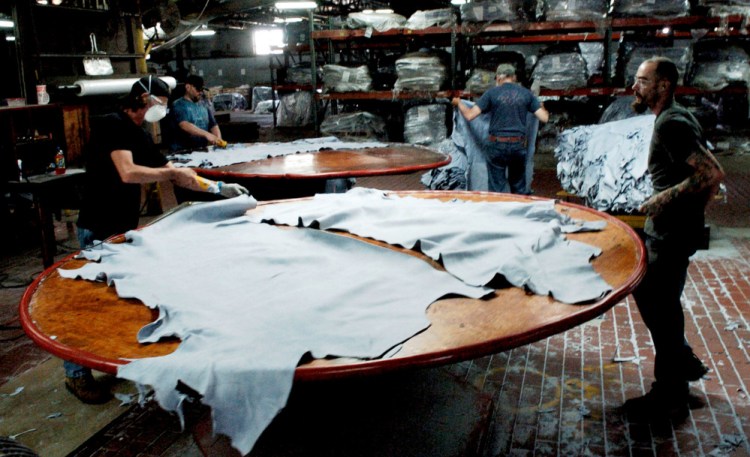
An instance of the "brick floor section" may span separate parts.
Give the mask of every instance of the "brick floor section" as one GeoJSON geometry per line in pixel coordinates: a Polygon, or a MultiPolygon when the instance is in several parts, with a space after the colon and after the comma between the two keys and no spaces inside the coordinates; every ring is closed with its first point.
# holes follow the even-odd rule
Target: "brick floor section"
{"type": "MultiPolygon", "coordinates": [[[[690,386],[696,402],[685,422],[657,427],[627,422],[618,411],[625,399],[646,393],[652,380],[653,346],[631,296],[600,317],[567,332],[509,351],[449,366],[444,368],[494,398],[495,409],[486,448],[486,456],[750,456],[750,400],[748,393],[750,378],[750,263],[750,239],[738,234],[730,239],[726,255],[700,256],[691,263],[684,297],[687,337],[698,355],[711,369],[710,374],[690,386]]],[[[184,455],[173,447],[181,435],[176,419],[152,404],[143,407],[135,406],[71,455],[75,457],[104,456],[136,456],[147,457],[184,455]]],[[[420,189],[417,175],[401,177],[359,179],[357,185],[395,189],[420,189]]],[[[18,352],[9,355],[4,346],[0,358],[0,376],[12,377],[24,362],[18,352]]],[[[539,170],[535,187],[538,195],[551,196],[559,189],[554,180],[554,172],[539,170]]],[[[746,198],[721,217],[725,225],[739,227],[747,216],[746,198]]],[[[738,195],[750,188],[750,182],[741,181],[733,192],[738,195]]]]}

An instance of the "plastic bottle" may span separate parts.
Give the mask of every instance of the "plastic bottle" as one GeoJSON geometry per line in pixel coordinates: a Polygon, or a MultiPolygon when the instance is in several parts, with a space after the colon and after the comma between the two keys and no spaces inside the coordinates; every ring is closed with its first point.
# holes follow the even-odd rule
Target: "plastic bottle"
{"type": "Polygon", "coordinates": [[[64,153],[60,147],[58,147],[56,153],[54,161],[55,165],[55,174],[59,175],[66,173],[66,165],[64,153]]]}

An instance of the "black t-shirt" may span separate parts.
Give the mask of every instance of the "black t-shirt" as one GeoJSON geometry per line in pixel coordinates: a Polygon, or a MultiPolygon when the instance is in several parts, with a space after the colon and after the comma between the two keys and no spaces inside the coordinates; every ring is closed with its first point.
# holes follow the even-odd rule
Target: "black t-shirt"
{"type": "MultiPolygon", "coordinates": [[[[698,150],[701,146],[705,147],[702,130],[696,118],[685,108],[677,103],[673,104],[660,113],[655,122],[649,157],[648,166],[655,192],[658,193],[683,181],[693,174],[694,170],[686,161],[688,157],[698,150]]],[[[670,203],[660,215],[647,219],[644,229],[646,233],[660,239],[670,238],[675,240],[693,243],[701,238],[704,225],[704,211],[707,200],[706,195],[681,195],[670,203]]]]}
{"type": "Polygon", "coordinates": [[[78,225],[94,232],[95,238],[101,240],[113,235],[120,234],[137,227],[139,222],[141,198],[141,184],[129,184],[123,183],[111,158],[111,152],[117,150],[127,150],[132,152],[134,164],[155,168],[161,167],[169,163],[154,145],[149,134],[141,127],[136,125],[124,112],[103,116],[92,128],[92,137],[84,155],[86,167],[86,182],[81,209],[79,214],[78,225]]]}

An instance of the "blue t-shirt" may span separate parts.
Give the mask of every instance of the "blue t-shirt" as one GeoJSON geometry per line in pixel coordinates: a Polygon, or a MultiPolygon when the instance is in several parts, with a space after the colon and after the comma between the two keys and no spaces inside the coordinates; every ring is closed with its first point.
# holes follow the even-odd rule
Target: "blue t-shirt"
{"type": "Polygon", "coordinates": [[[179,128],[180,122],[185,121],[190,122],[202,130],[209,131],[217,124],[213,115],[204,105],[190,101],[184,98],[180,98],[174,102],[172,110],[177,128],[175,138],[175,142],[172,146],[172,150],[200,148],[207,146],[208,142],[205,138],[191,135],[179,128]]]}
{"type": "Polygon", "coordinates": [[[483,113],[490,112],[489,135],[503,137],[518,137],[526,135],[526,125],[527,113],[535,113],[541,106],[540,101],[531,91],[516,83],[505,83],[489,90],[477,101],[477,105],[483,113]]]}

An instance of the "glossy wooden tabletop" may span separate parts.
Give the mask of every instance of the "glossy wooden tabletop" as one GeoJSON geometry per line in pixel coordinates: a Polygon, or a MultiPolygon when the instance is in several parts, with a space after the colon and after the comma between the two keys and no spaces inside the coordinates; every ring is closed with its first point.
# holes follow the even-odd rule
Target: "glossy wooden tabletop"
{"type": "MultiPolygon", "coordinates": [[[[607,221],[607,227],[599,232],[568,234],[567,237],[600,247],[603,253],[592,261],[595,269],[614,289],[611,293],[594,303],[572,305],[558,302],[548,297],[530,295],[518,287],[499,289],[488,299],[447,298],[434,303],[426,310],[431,326],[405,343],[399,352],[390,358],[364,361],[343,358],[307,361],[296,369],[296,380],[322,379],[383,372],[408,367],[440,365],[478,357],[517,347],[569,329],[600,315],[627,296],[641,279],[645,271],[645,257],[643,245],[635,232],[616,218],[584,207],[567,203],[557,203],[557,210],[578,219],[607,221]]],[[[57,267],[74,268],[84,262],[68,258],[42,273],[27,290],[20,305],[21,320],[25,330],[37,344],[57,356],[106,372],[115,373],[118,366],[130,359],[163,355],[174,351],[179,342],[175,340],[143,345],[136,342],[136,334],[140,328],[156,319],[158,313],[145,307],[139,301],[119,299],[113,289],[105,284],[62,279],[56,271],[57,267]]],[[[476,192],[418,192],[395,192],[422,198],[461,199],[481,201],[534,200],[530,197],[476,192]]],[[[260,203],[254,211],[262,211],[268,205],[283,205],[284,201],[260,203]]],[[[423,256],[409,251],[410,255],[420,257],[440,268],[437,264],[423,256]]]]}
{"type": "Polygon", "coordinates": [[[401,174],[436,168],[450,163],[450,156],[424,147],[405,144],[401,145],[394,144],[387,147],[327,150],[311,153],[299,153],[209,169],[195,168],[201,175],[217,179],[236,178],[294,179],[326,179],[401,174]]]}

